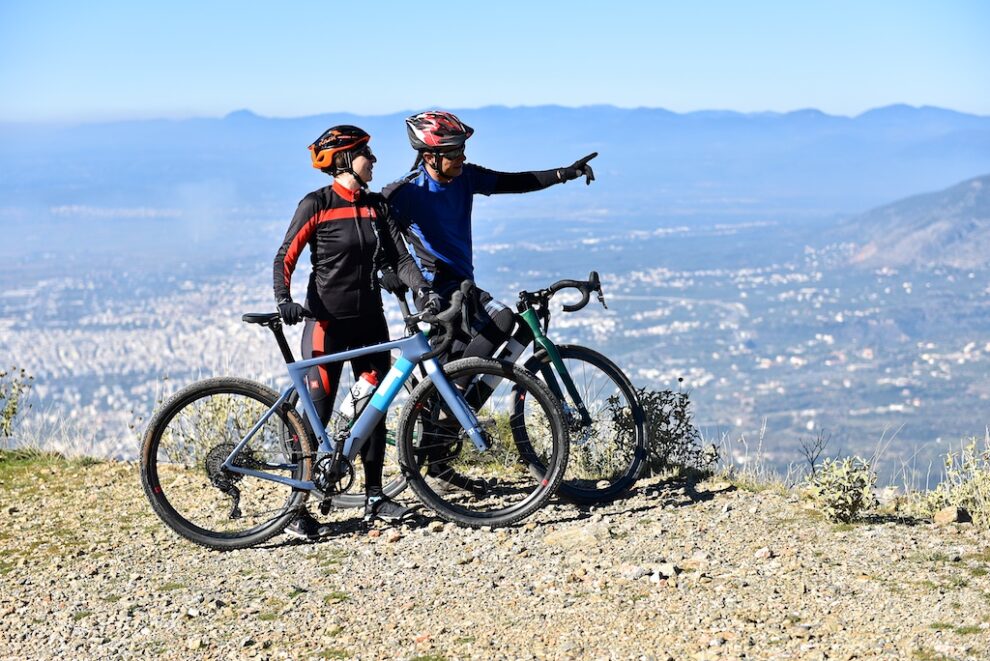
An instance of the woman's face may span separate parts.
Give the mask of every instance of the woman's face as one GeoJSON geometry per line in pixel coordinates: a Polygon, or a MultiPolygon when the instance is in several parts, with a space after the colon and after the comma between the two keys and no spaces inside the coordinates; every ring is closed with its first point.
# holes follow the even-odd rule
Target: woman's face
{"type": "Polygon", "coordinates": [[[369,147],[365,146],[352,157],[352,168],[361,180],[366,183],[370,182],[373,177],[373,167],[377,159],[374,155],[369,147]]]}

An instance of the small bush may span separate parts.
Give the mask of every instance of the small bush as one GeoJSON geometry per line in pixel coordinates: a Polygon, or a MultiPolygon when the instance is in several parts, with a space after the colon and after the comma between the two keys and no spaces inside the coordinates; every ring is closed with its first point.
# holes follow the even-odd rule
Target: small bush
{"type": "Polygon", "coordinates": [[[944,458],[944,478],[934,490],[924,493],[921,505],[924,513],[931,516],[946,507],[959,507],[968,511],[973,519],[974,524],[990,529],[990,432],[987,433],[981,449],[977,440],[973,438],[957,452],[949,452],[944,458]]]}
{"type": "Polygon", "coordinates": [[[649,444],[649,453],[646,470],[648,475],[656,475],[679,469],[694,469],[707,472],[718,462],[719,454],[715,445],[702,446],[700,433],[693,423],[688,395],[682,392],[646,390],[637,389],[637,396],[644,412],[649,444]]]}
{"type": "Polygon", "coordinates": [[[33,377],[27,374],[26,369],[13,367],[9,371],[0,369],[0,439],[9,439],[13,434],[19,414],[24,410],[23,402],[33,382],[33,377]]]}
{"type": "Polygon", "coordinates": [[[808,487],[811,496],[827,519],[834,522],[848,523],[857,520],[862,512],[876,506],[874,491],[877,478],[869,462],[859,457],[847,457],[843,459],[827,459],[821,467],[809,480],[808,487]]]}

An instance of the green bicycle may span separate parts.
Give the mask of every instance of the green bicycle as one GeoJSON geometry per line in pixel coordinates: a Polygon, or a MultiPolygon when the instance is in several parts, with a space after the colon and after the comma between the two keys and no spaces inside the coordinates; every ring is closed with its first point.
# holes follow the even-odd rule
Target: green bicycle
{"type": "Polygon", "coordinates": [[[567,289],[577,289],[583,298],[575,304],[563,304],[562,310],[569,313],[583,309],[594,292],[603,307],[607,308],[598,273],[592,270],[587,281],[562,280],[536,292],[520,291],[517,307],[521,321],[512,338],[498,355],[498,359],[516,362],[528,346],[533,346],[534,353],[523,366],[542,379],[560,403],[570,435],[571,451],[568,467],[558,492],[564,497],[579,504],[594,504],[612,501],[632,487],[642,472],[648,456],[648,440],[644,413],[632,384],[623,371],[607,357],[587,347],[568,344],[555,345],[547,335],[551,318],[550,301],[555,294],[567,289]]]}

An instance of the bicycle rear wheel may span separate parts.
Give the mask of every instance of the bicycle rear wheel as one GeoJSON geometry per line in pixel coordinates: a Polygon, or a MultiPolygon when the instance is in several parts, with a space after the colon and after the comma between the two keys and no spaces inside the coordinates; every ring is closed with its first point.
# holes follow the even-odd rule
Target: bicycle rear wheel
{"type": "MultiPolygon", "coordinates": [[[[213,378],[196,383],[176,393],[153,417],[144,438],[142,450],[141,475],[144,490],[155,512],[169,528],[190,541],[218,550],[240,549],[261,543],[281,532],[305,503],[308,492],[269,480],[228,471],[221,466],[238,444],[277,401],[278,393],[257,383],[237,378],[213,378]]],[[[299,480],[311,480],[312,453],[308,436],[300,418],[291,407],[282,406],[265,421],[235,458],[233,465],[299,480]]]]}
{"type": "Polygon", "coordinates": [[[422,502],[446,519],[467,526],[505,526],[521,520],[545,504],[556,489],[566,469],[568,450],[567,435],[558,405],[546,386],[522,368],[507,362],[467,357],[444,366],[444,374],[451,383],[465,384],[480,378],[494,383],[494,391],[479,405],[471,405],[490,449],[478,450],[443,402],[431,378],[426,379],[415,388],[400,416],[398,443],[400,464],[408,482],[422,502]],[[538,477],[528,467],[537,462],[546,470],[538,477]]]}
{"type": "MultiPolygon", "coordinates": [[[[648,453],[648,441],[644,414],[632,385],[621,369],[605,356],[585,347],[559,344],[558,351],[588,414],[583,416],[545,352],[538,352],[525,363],[525,367],[544,381],[561,403],[571,443],[568,467],[558,492],[561,496],[577,504],[594,504],[612,501],[633,486],[644,468],[648,453]]],[[[532,466],[540,475],[546,469],[537,462],[532,466]]]]}

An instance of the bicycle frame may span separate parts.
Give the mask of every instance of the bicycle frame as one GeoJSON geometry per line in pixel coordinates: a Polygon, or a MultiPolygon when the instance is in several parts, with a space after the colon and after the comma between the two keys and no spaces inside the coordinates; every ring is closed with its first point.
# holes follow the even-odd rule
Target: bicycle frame
{"type": "MultiPolygon", "coordinates": [[[[258,421],[239,442],[223,464],[223,468],[230,472],[272,481],[309,491],[316,490],[313,482],[293,479],[254,469],[237,466],[234,462],[238,455],[273,414],[286,403],[293,392],[297,392],[304,411],[311,422],[320,419],[305,382],[305,375],[310,367],[349,360],[366,355],[399,349],[401,353],[375,391],[369,403],[353,423],[343,444],[343,453],[352,463],[374,429],[386,414],[397,394],[417,365],[422,364],[443,399],[479,451],[486,451],[488,447],[475,415],[459,392],[449,383],[435,358],[422,358],[432,350],[422,331],[402,339],[289,363],[286,365],[292,384],[283,391],[277,401],[258,421]]],[[[337,450],[336,439],[332,439],[323,424],[313,424],[314,429],[319,429],[319,452],[332,453],[337,450]]],[[[288,468],[292,465],[280,465],[273,468],[288,468]]]]}
{"type": "MultiPolygon", "coordinates": [[[[592,420],[573,380],[562,359],[556,346],[544,332],[535,311],[530,307],[515,315],[524,321],[525,325],[520,323],[517,330],[509,339],[497,358],[515,363],[531,343],[544,350],[563,382],[564,388],[581,417],[582,424],[591,424],[592,420]]],[[[564,394],[556,378],[551,378],[553,374],[544,374],[544,378],[548,386],[558,401],[565,402],[564,394]]],[[[485,377],[485,383],[493,377],[485,377]]],[[[490,388],[494,384],[488,383],[490,388]]]]}

